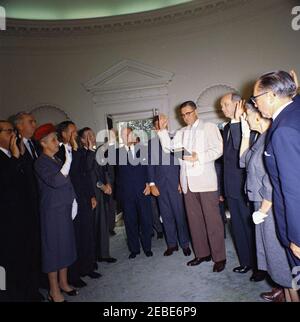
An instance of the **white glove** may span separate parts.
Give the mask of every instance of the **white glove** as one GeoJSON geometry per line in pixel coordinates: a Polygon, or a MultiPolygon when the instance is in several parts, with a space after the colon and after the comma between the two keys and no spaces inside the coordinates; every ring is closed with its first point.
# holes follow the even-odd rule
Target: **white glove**
{"type": "Polygon", "coordinates": [[[65,162],[63,166],[60,171],[64,176],[68,176],[70,169],[72,161],[72,148],[69,144],[65,144],[65,162]]]}
{"type": "Polygon", "coordinates": [[[260,211],[257,211],[253,213],[252,216],[253,221],[256,225],[258,224],[262,224],[260,223],[264,222],[265,219],[268,215],[260,211]]]}
{"type": "Polygon", "coordinates": [[[246,117],[245,113],[240,117],[241,123],[242,137],[245,138],[250,138],[250,131],[251,133],[250,128],[248,122],[246,121],[246,117]]]}
{"type": "Polygon", "coordinates": [[[76,199],[73,200],[72,209],[72,220],[74,220],[77,215],[78,209],[78,204],[76,200],[76,199]]]}

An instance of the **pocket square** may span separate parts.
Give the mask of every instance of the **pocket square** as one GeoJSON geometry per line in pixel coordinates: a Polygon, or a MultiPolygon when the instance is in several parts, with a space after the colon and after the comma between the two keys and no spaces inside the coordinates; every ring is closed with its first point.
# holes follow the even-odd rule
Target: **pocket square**
{"type": "Polygon", "coordinates": [[[270,156],[272,155],[270,154],[268,154],[267,151],[264,151],[264,155],[269,157],[270,156]]]}

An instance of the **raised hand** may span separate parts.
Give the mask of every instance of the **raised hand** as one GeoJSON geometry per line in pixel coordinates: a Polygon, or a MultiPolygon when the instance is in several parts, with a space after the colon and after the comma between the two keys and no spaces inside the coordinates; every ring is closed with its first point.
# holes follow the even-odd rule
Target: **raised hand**
{"type": "Polygon", "coordinates": [[[245,138],[250,138],[250,132],[251,132],[249,124],[246,120],[246,114],[245,112],[241,115],[240,119],[241,121],[241,125],[242,137],[245,138]]]}
{"type": "Polygon", "coordinates": [[[77,151],[78,147],[78,144],[76,138],[77,140],[77,132],[73,131],[75,132],[72,132],[70,142],[71,145],[73,150],[76,151],[77,151]]]}
{"type": "Polygon", "coordinates": [[[159,129],[161,130],[169,128],[168,127],[168,120],[167,116],[163,114],[159,114],[159,123],[158,121],[159,125],[159,129]]]}
{"type": "Polygon", "coordinates": [[[17,138],[15,134],[14,133],[11,137],[10,142],[9,149],[12,155],[13,156],[18,159],[20,156],[20,152],[19,148],[17,144],[17,138]]]}
{"type": "Polygon", "coordinates": [[[236,105],[234,118],[236,121],[240,121],[241,116],[242,116],[245,111],[245,100],[240,100],[236,105]]]}

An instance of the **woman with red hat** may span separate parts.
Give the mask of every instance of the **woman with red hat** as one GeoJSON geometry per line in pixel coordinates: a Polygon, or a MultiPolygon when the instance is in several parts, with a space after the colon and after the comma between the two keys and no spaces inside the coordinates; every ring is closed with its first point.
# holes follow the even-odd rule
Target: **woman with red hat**
{"type": "Polygon", "coordinates": [[[64,164],[54,156],[59,151],[59,143],[57,139],[55,127],[51,123],[40,126],[35,132],[34,137],[40,144],[43,152],[35,163],[35,170],[37,175],[40,195],[41,236],[42,240],[42,271],[48,274],[50,288],[48,296],[48,300],[54,302],[64,302],[63,292],[67,294],[73,296],[78,294],[77,290],[70,286],[67,279],[67,268],[75,261],[77,257],[72,218],[72,211],[76,203],[74,190],[69,177],[69,172],[72,160],[72,152],[66,149],[66,160],[64,164]]]}

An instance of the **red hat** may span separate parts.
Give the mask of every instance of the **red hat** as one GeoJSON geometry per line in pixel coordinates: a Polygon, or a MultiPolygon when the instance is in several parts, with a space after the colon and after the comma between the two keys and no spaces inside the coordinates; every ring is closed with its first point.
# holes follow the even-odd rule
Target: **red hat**
{"type": "Polygon", "coordinates": [[[51,133],[56,132],[56,130],[55,126],[51,123],[47,123],[47,124],[42,125],[37,128],[34,134],[34,139],[37,141],[39,141],[51,133]]]}

